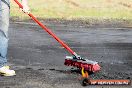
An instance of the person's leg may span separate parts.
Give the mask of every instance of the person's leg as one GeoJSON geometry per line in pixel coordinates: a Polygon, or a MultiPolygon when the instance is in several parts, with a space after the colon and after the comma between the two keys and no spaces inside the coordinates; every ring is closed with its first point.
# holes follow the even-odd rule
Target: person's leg
{"type": "Polygon", "coordinates": [[[9,8],[10,10],[9,4],[9,0],[1,0],[1,2],[0,7],[1,5],[0,9],[1,7],[0,14],[0,67],[4,66],[7,62],[6,55],[7,55],[8,41],[8,34],[9,20],[9,8]]]}
{"type": "Polygon", "coordinates": [[[0,74],[4,76],[11,76],[15,75],[15,71],[14,70],[10,70],[9,67],[10,66],[6,66],[7,62],[7,57],[6,59],[7,54],[8,42],[8,34],[9,20],[9,11],[10,9],[9,0],[0,0],[0,9],[1,7],[0,12],[0,74]]]}

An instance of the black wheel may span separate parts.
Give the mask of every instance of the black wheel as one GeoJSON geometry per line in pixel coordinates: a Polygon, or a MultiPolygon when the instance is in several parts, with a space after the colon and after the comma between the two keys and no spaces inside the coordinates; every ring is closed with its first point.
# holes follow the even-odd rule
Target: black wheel
{"type": "Polygon", "coordinates": [[[86,78],[82,78],[80,81],[81,85],[84,86],[90,85],[91,81],[90,83],[90,79],[86,78]]]}

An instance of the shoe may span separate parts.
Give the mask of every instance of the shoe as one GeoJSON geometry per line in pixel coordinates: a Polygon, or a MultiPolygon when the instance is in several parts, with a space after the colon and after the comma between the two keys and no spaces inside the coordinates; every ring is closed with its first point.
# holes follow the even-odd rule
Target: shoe
{"type": "Polygon", "coordinates": [[[6,65],[7,66],[3,66],[6,67],[8,69],[10,69],[10,67],[6,65]]]}
{"type": "Polygon", "coordinates": [[[12,76],[16,75],[16,74],[14,70],[10,70],[10,67],[8,66],[4,66],[0,68],[0,75],[5,76],[12,76]]]}

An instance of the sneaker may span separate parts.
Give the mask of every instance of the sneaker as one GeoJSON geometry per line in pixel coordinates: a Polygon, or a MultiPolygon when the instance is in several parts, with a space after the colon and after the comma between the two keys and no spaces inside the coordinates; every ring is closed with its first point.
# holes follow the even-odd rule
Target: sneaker
{"type": "Polygon", "coordinates": [[[8,66],[4,66],[0,68],[0,75],[5,76],[12,76],[16,75],[15,71],[13,70],[8,69],[11,67],[8,66]]]}

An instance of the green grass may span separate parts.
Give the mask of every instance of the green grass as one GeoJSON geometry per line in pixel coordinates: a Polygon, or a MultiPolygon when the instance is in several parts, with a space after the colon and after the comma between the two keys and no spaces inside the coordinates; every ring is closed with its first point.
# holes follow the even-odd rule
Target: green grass
{"type": "MultiPolygon", "coordinates": [[[[36,17],[44,19],[51,18],[55,18],[71,19],[105,19],[122,19],[131,20],[132,18],[132,8],[130,7],[125,6],[119,3],[124,3],[130,5],[132,5],[132,4],[131,0],[127,0],[127,2],[123,0],[28,0],[31,11],[36,17]]],[[[23,20],[25,19],[29,19],[29,17],[21,12],[16,4],[11,0],[11,17],[16,17],[23,20]]]]}

